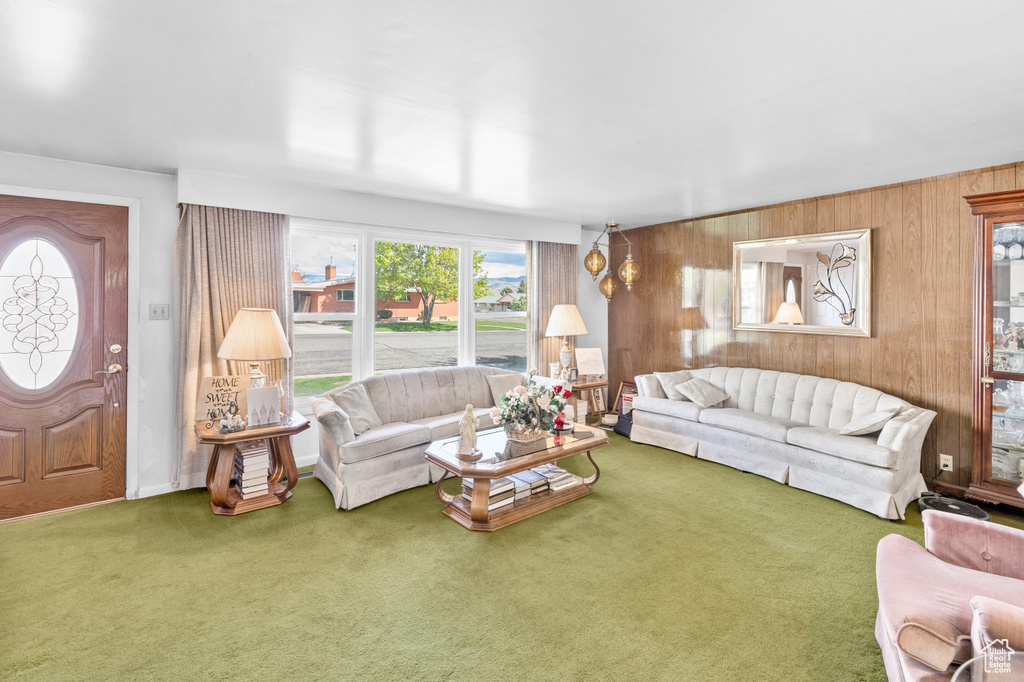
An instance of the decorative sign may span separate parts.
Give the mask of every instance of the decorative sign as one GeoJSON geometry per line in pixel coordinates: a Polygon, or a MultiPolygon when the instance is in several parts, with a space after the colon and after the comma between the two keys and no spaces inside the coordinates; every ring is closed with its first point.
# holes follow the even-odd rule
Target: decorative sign
{"type": "Polygon", "coordinates": [[[279,424],[281,419],[280,408],[280,395],[278,387],[274,386],[260,388],[251,388],[247,390],[247,400],[248,428],[255,428],[260,426],[275,425],[279,424]]]}
{"type": "Polygon", "coordinates": [[[603,375],[606,371],[601,348],[576,348],[575,351],[577,368],[579,375],[603,375]]]}
{"type": "Polygon", "coordinates": [[[235,401],[241,415],[246,413],[246,393],[249,383],[249,376],[215,376],[202,378],[200,382],[195,416],[195,420],[216,421],[223,419],[231,401],[235,401]]]}

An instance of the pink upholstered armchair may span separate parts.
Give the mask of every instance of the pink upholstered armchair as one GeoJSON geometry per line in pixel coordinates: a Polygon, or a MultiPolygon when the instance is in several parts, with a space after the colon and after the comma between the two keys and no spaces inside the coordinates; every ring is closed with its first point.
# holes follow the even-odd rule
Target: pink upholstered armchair
{"type": "Polygon", "coordinates": [[[875,631],[890,682],[934,681],[949,680],[959,664],[969,659],[995,639],[1007,639],[1014,650],[1024,650],[1024,531],[992,523],[946,513],[928,510],[923,512],[925,531],[925,547],[901,535],[887,535],[878,544],[876,570],[879,607],[875,631]]]}

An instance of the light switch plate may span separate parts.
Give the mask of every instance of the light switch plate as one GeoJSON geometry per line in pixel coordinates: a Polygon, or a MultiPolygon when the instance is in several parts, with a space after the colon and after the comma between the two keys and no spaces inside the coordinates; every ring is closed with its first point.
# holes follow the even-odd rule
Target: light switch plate
{"type": "Polygon", "coordinates": [[[169,320],[169,304],[150,304],[149,309],[149,320],[169,320]]]}

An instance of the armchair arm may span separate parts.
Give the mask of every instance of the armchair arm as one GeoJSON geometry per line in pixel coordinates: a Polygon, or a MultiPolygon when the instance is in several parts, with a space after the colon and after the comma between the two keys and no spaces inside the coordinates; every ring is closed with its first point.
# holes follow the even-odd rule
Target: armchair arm
{"type": "Polygon", "coordinates": [[[925,531],[925,547],[931,554],[948,563],[989,573],[1024,580],[1024,531],[994,523],[934,510],[925,510],[922,514],[925,531]]]}
{"type": "Polygon", "coordinates": [[[971,639],[974,656],[978,656],[987,648],[998,640],[1005,640],[1005,644],[1015,651],[1024,650],[1024,609],[992,598],[976,596],[970,600],[972,611],[971,639]]]}
{"type": "Polygon", "coordinates": [[[322,396],[310,397],[310,404],[316,420],[320,434],[321,455],[327,455],[336,468],[340,461],[339,446],[355,439],[355,434],[348,414],[329,398],[322,396]],[[324,452],[325,448],[328,452],[324,452]]]}

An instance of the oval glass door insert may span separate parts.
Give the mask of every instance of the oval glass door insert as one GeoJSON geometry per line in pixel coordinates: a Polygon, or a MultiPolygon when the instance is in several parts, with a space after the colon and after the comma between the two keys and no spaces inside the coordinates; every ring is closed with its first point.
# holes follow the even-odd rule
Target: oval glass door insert
{"type": "Polygon", "coordinates": [[[60,376],[70,359],[77,339],[79,303],[76,282],[67,259],[53,243],[33,236],[17,244],[0,264],[0,368],[8,378],[20,387],[33,390],[45,389],[60,376]]]}

